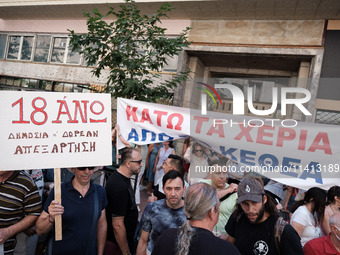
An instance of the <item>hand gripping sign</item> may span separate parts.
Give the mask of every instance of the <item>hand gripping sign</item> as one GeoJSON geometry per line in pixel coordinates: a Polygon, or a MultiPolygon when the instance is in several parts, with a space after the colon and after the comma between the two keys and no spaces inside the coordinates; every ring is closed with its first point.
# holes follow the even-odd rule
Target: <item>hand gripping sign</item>
{"type": "MultiPolygon", "coordinates": [[[[55,196],[60,199],[60,168],[109,165],[112,163],[111,142],[111,96],[107,94],[83,93],[30,92],[0,91],[0,145],[0,170],[40,169],[45,168],[55,168],[55,181],[59,183],[55,183],[55,196]]],[[[56,227],[61,235],[61,217],[60,222],[56,227]]]]}

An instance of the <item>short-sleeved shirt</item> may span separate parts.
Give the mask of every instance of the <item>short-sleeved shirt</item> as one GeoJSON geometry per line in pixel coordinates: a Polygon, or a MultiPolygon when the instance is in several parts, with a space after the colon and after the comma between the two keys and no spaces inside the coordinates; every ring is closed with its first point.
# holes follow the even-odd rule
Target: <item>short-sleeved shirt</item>
{"type": "Polygon", "coordinates": [[[107,235],[107,240],[112,242],[117,243],[113,232],[112,217],[119,217],[124,216],[124,224],[126,231],[127,239],[130,249],[133,250],[134,236],[136,228],[138,221],[138,210],[135,202],[135,198],[133,190],[130,181],[131,180],[118,172],[118,171],[114,171],[109,178],[106,185],[106,192],[108,200],[107,215],[108,228],[107,235]]]}
{"type": "MultiPolygon", "coordinates": [[[[231,255],[241,255],[237,249],[234,245],[229,242],[214,236],[212,232],[206,229],[194,227],[195,233],[191,240],[189,248],[189,255],[222,255],[226,254],[231,255]]],[[[178,245],[177,244],[177,240],[179,232],[179,229],[167,229],[158,239],[155,245],[153,250],[152,255],[172,255],[177,254],[178,245]]]]}
{"type": "MultiPolygon", "coordinates": [[[[274,231],[276,222],[279,216],[269,216],[265,221],[255,224],[250,222],[244,213],[238,220],[233,212],[225,228],[227,233],[232,237],[235,238],[235,245],[243,255],[260,255],[264,254],[269,255],[274,255],[278,254],[278,249],[276,244],[274,231]]],[[[292,226],[288,224],[284,228],[281,236],[280,245],[279,243],[280,254],[292,254],[296,255],[300,254],[303,255],[303,251],[300,242],[300,238],[298,234],[292,226]]]]}
{"type": "Polygon", "coordinates": [[[340,255],[340,252],[338,252],[333,244],[330,239],[330,234],[326,235],[328,236],[313,239],[309,241],[304,245],[303,250],[305,255],[340,255]]]}
{"type": "Polygon", "coordinates": [[[301,245],[304,246],[308,241],[322,236],[322,232],[320,227],[318,223],[315,223],[315,220],[312,213],[308,210],[306,206],[302,205],[294,212],[291,218],[291,223],[295,222],[305,226],[304,230],[301,235],[301,245]]]}
{"type": "MultiPolygon", "coordinates": [[[[6,228],[15,224],[19,222],[23,217],[28,215],[39,216],[42,210],[41,199],[37,187],[30,176],[23,171],[16,171],[5,181],[0,183],[0,228],[6,228]]],[[[12,254],[15,246],[15,236],[9,238],[4,244],[4,254],[12,254]]]]}
{"type": "Polygon", "coordinates": [[[170,228],[176,228],[182,226],[186,218],[184,211],[184,206],[177,209],[173,209],[167,206],[165,198],[152,203],[148,204],[144,210],[141,222],[143,230],[150,233],[149,236],[149,241],[147,247],[148,251],[152,251],[155,243],[160,235],[166,230],[170,228]]]}
{"type": "MultiPolygon", "coordinates": [[[[238,197],[236,192],[232,194],[226,199],[224,200],[220,203],[219,212],[220,210],[219,218],[218,222],[214,228],[214,230],[216,230],[220,232],[220,233],[224,235],[226,234],[225,227],[226,223],[228,222],[229,218],[235,209],[235,204],[236,206],[238,197]]],[[[212,183],[211,179],[204,179],[199,182],[203,182],[208,184],[211,185],[212,183]]],[[[229,187],[229,184],[226,184],[224,188],[225,189],[229,187]]]]}
{"type": "MultiPolygon", "coordinates": [[[[84,197],[73,187],[72,182],[73,179],[63,183],[61,185],[62,206],[64,207],[64,212],[62,215],[62,232],[63,236],[61,241],[57,241],[53,242],[53,254],[59,254],[63,255],[68,254],[84,254],[89,242],[91,242],[89,246],[89,254],[96,254],[97,250],[96,249],[97,224],[100,217],[101,217],[102,211],[107,205],[107,200],[105,190],[102,186],[95,184],[91,182],[89,189],[84,197]],[[96,217],[96,224],[94,233],[91,233],[93,217],[94,217],[94,189],[97,189],[98,209],[96,217]]],[[[44,205],[44,211],[48,213],[48,207],[54,198],[54,190],[53,188],[44,205]]],[[[53,235],[54,231],[52,231],[53,235]]]]}

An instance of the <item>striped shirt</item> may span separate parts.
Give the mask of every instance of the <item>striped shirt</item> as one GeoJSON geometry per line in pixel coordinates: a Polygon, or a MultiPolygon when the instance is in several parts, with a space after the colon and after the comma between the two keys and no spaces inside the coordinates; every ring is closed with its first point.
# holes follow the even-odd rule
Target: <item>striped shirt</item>
{"type": "MultiPolygon", "coordinates": [[[[28,174],[23,171],[14,171],[13,173],[7,180],[0,183],[0,228],[5,228],[15,224],[27,215],[39,216],[42,210],[41,199],[37,187],[28,174]]],[[[12,254],[15,246],[15,235],[6,241],[4,245],[5,254],[12,254]]]]}

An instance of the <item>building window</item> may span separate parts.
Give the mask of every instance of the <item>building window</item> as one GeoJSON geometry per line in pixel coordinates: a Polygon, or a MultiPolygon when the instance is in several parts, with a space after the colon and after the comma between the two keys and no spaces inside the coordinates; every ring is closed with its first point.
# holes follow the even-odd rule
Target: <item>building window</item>
{"type": "MultiPolygon", "coordinates": [[[[70,38],[62,35],[39,35],[35,34],[29,35],[15,35],[1,34],[0,32],[0,59],[19,60],[47,63],[58,63],[65,64],[82,65],[86,66],[86,61],[83,56],[79,52],[79,50],[72,51],[72,45],[70,45],[70,38]]],[[[96,64],[90,65],[95,66],[96,64]]]]}
{"type": "Polygon", "coordinates": [[[37,38],[36,47],[35,45],[34,61],[37,62],[47,62],[48,60],[49,51],[51,42],[51,36],[49,35],[38,35],[37,38]]]}
{"type": "Polygon", "coordinates": [[[53,46],[52,53],[51,62],[62,63],[66,62],[64,60],[67,42],[67,38],[65,37],[55,37],[53,40],[53,46]]]}
{"type": "Polygon", "coordinates": [[[69,46],[67,52],[67,64],[79,64],[80,60],[80,55],[79,50],[72,51],[72,47],[74,46],[70,45],[69,46]]]}
{"type": "Polygon", "coordinates": [[[316,114],[316,118],[315,122],[317,123],[328,124],[336,125],[340,125],[340,112],[331,111],[321,110],[317,110],[316,114]]]}
{"type": "Polygon", "coordinates": [[[31,60],[32,54],[33,45],[33,41],[34,37],[32,36],[10,36],[9,39],[9,44],[8,48],[7,59],[24,60],[31,60]]]}
{"type": "Polygon", "coordinates": [[[9,45],[7,57],[9,59],[18,59],[19,54],[20,42],[20,36],[10,36],[9,41],[9,45]]]}
{"type": "Polygon", "coordinates": [[[89,93],[93,92],[97,92],[97,90],[91,86],[86,84],[77,84],[60,82],[40,80],[27,78],[14,77],[0,76],[0,90],[16,90],[39,91],[45,91],[66,92],[89,93]]]}
{"type": "Polygon", "coordinates": [[[176,55],[172,57],[168,57],[166,61],[168,62],[164,65],[163,71],[166,72],[175,72],[177,71],[178,55],[176,55]]]}
{"type": "Polygon", "coordinates": [[[52,53],[51,62],[69,64],[79,64],[80,62],[80,55],[78,51],[76,51],[72,52],[72,47],[69,43],[70,39],[66,37],[57,37],[53,38],[53,46],[52,53]]]}
{"type": "Polygon", "coordinates": [[[7,42],[7,34],[0,34],[0,59],[4,59],[5,55],[6,46],[7,42]]]}

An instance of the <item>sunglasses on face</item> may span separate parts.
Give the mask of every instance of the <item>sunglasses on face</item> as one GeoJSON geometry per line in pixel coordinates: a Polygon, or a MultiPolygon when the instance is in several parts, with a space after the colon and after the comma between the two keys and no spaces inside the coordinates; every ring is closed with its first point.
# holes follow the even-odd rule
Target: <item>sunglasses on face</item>
{"type": "Polygon", "coordinates": [[[85,171],[86,169],[90,170],[94,170],[96,168],[94,167],[78,167],[77,169],[81,171],[85,171]]]}
{"type": "Polygon", "coordinates": [[[139,161],[129,161],[131,162],[141,164],[142,162],[142,160],[137,160],[139,161]]]}
{"type": "Polygon", "coordinates": [[[196,150],[196,152],[202,152],[204,150],[196,150]]]}

